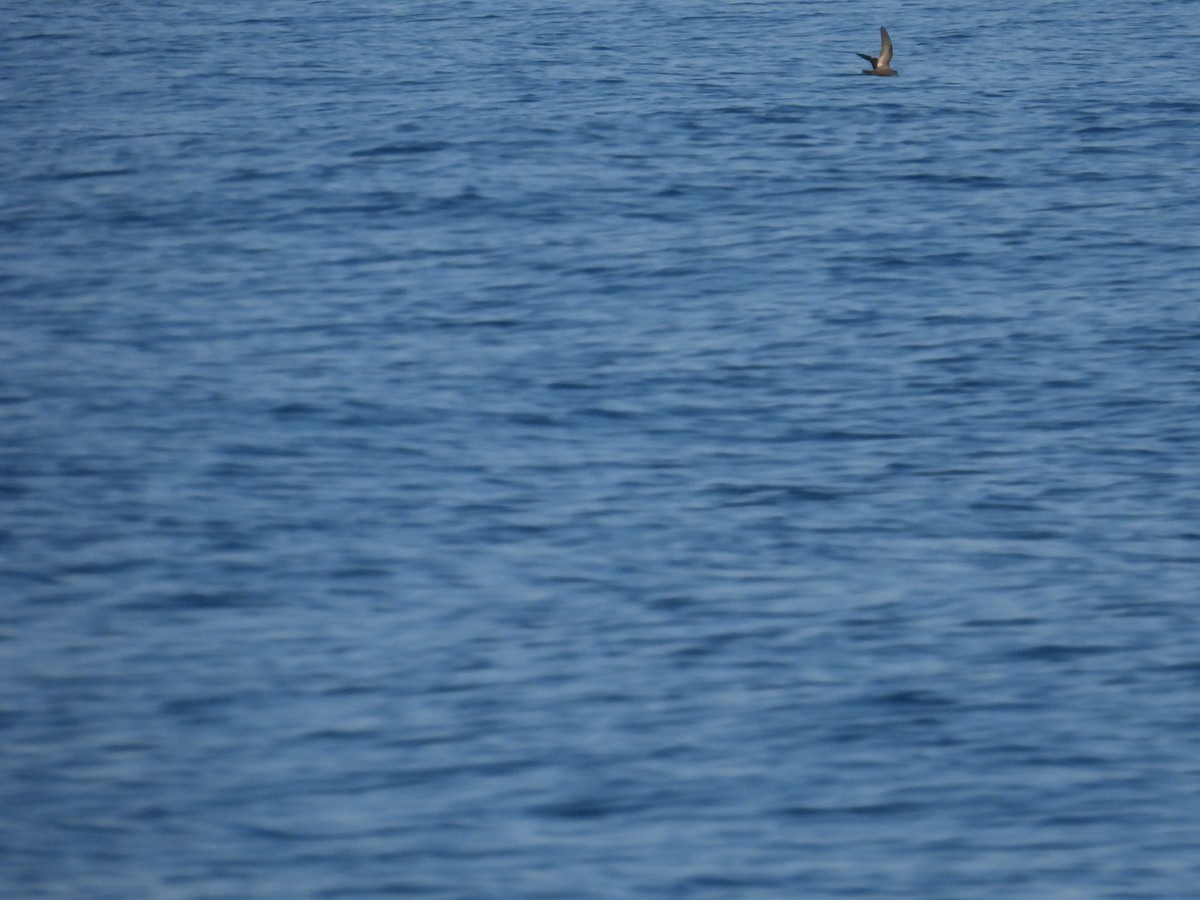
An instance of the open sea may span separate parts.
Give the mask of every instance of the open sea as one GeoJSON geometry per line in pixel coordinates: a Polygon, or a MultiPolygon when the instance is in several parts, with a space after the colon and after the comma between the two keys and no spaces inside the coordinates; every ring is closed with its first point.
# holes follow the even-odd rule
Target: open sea
{"type": "Polygon", "coordinates": [[[915,898],[921,900],[1196,898],[1200,887],[1200,9],[1193,0],[802,2],[779,0],[232,0],[174,2],[0,0],[0,896],[14,900],[200,900],[204,898],[915,898]],[[877,55],[881,23],[894,40],[897,78],[863,78],[857,52],[877,55]]]}

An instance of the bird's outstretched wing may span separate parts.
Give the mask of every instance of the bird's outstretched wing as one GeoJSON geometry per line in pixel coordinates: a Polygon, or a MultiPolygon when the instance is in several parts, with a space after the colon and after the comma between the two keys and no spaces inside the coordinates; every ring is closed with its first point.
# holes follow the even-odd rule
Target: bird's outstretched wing
{"type": "Polygon", "coordinates": [[[875,57],[860,53],[855,54],[871,63],[873,67],[876,67],[878,63],[878,59],[875,57]]]}
{"type": "Polygon", "coordinates": [[[875,63],[877,67],[885,68],[889,66],[891,60],[893,55],[893,49],[891,40],[886,28],[881,26],[881,39],[882,43],[881,52],[877,62],[875,63]]]}

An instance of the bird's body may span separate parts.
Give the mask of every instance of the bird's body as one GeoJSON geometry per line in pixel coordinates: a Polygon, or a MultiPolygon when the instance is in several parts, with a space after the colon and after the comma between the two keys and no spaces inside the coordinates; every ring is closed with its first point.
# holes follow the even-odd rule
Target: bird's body
{"type": "Polygon", "coordinates": [[[873,68],[869,70],[862,70],[864,74],[882,76],[895,76],[899,73],[889,66],[893,55],[893,49],[891,40],[886,28],[881,27],[881,49],[878,58],[859,53],[858,55],[871,63],[873,68]]]}

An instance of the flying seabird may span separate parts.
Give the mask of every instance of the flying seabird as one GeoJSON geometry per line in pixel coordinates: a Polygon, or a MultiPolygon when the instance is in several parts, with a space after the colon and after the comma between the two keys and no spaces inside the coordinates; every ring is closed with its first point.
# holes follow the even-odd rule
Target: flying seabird
{"type": "Polygon", "coordinates": [[[874,67],[870,70],[862,70],[864,74],[882,76],[891,76],[898,75],[898,72],[890,67],[893,51],[892,42],[885,27],[881,27],[881,49],[878,58],[859,53],[860,57],[869,61],[874,67]]]}

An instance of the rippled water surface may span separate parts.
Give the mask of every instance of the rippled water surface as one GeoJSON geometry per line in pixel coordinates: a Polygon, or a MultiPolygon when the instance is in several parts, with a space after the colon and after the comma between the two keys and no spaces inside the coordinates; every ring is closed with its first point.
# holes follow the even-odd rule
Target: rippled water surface
{"type": "Polygon", "coordinates": [[[1187,0],[946,4],[438,0],[91,3],[0,6],[0,891],[9,898],[676,897],[1164,898],[1193,896],[1200,879],[1200,288],[1200,82],[1192,76],[1200,18],[1187,0]],[[884,22],[895,40],[897,79],[858,76],[884,22]]]}

